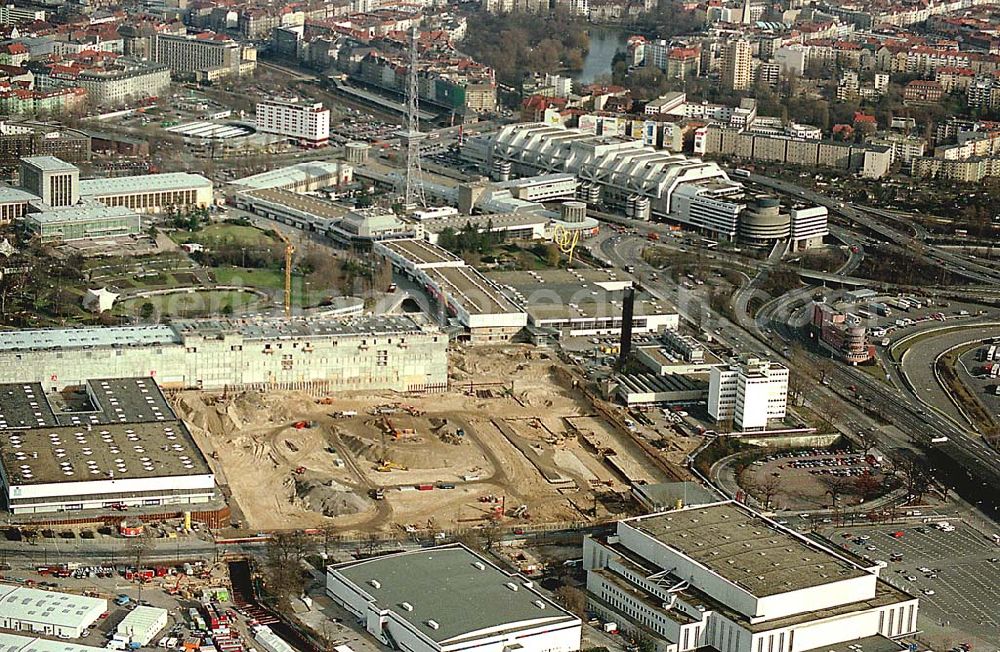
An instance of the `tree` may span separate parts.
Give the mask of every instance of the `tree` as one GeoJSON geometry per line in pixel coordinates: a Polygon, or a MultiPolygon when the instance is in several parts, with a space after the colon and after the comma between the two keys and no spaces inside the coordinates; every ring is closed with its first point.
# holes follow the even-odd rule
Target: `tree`
{"type": "Polygon", "coordinates": [[[849,478],[834,476],[823,476],[822,482],[826,489],[825,494],[831,496],[831,505],[836,507],[838,498],[847,493],[853,488],[853,483],[849,478]]]}
{"type": "Polygon", "coordinates": [[[155,306],[151,302],[147,301],[140,306],[140,316],[144,321],[148,321],[152,318],[155,313],[155,306]]]}
{"type": "Polygon", "coordinates": [[[863,473],[854,480],[854,491],[866,501],[879,495],[882,490],[882,484],[874,474],[868,473],[863,473]]]}
{"type": "Polygon", "coordinates": [[[906,457],[899,465],[899,471],[902,473],[907,492],[912,502],[919,503],[924,495],[930,487],[931,479],[926,466],[920,458],[912,457],[906,457]]]}
{"type": "Polygon", "coordinates": [[[584,617],[586,613],[586,594],[579,588],[565,583],[556,590],[555,595],[567,610],[580,617],[584,617]]]}
{"type": "Polygon", "coordinates": [[[561,253],[559,247],[554,243],[549,243],[545,248],[545,254],[544,259],[547,266],[552,267],[558,267],[561,257],[561,253]]]}
{"type": "Polygon", "coordinates": [[[302,532],[281,532],[274,535],[268,544],[264,566],[265,588],[279,610],[289,609],[292,601],[302,594],[305,584],[300,564],[306,553],[307,542],[302,532]]]}
{"type": "Polygon", "coordinates": [[[862,449],[863,455],[867,457],[870,454],[875,450],[878,444],[878,436],[876,431],[869,429],[863,429],[858,432],[857,435],[858,442],[862,449]]]}

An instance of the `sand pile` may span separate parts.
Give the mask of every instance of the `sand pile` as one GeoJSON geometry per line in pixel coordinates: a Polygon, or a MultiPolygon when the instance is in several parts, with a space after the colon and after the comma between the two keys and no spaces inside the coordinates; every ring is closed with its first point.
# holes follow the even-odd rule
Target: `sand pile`
{"type": "Polygon", "coordinates": [[[298,503],[306,509],[331,517],[361,513],[371,507],[371,501],[364,497],[360,496],[351,489],[332,480],[326,482],[314,479],[295,478],[293,503],[298,503]]]}

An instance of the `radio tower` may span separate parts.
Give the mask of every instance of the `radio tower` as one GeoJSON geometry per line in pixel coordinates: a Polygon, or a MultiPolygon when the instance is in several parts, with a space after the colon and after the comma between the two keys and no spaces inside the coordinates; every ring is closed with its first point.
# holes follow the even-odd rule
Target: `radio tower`
{"type": "Polygon", "coordinates": [[[410,47],[409,76],[406,95],[407,112],[405,128],[397,133],[406,151],[406,168],[404,202],[406,210],[411,210],[419,206],[425,206],[426,202],[423,191],[423,182],[420,158],[420,144],[425,136],[419,129],[419,94],[418,65],[418,32],[416,27],[412,27],[410,35],[410,47]]]}

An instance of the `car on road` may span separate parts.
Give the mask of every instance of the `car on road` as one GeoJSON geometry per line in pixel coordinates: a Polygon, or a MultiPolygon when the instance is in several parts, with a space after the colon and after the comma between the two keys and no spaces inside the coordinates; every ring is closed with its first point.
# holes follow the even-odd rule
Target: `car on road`
{"type": "Polygon", "coordinates": [[[917,578],[916,577],[912,575],[908,575],[905,579],[906,579],[911,582],[917,581],[916,580],[917,578]]]}

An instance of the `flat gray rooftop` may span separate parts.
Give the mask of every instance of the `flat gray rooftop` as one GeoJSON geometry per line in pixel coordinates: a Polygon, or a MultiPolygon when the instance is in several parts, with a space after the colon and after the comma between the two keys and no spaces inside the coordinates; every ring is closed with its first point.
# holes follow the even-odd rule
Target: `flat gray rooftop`
{"type": "Polygon", "coordinates": [[[40,383],[17,383],[0,385],[0,430],[44,428],[63,426],[92,426],[106,424],[169,421],[176,417],[154,380],[147,378],[90,379],[82,390],[66,389],[57,394],[46,395],[40,383]]]}
{"type": "Polygon", "coordinates": [[[303,162],[253,175],[232,181],[231,185],[254,189],[282,188],[332,176],[336,178],[341,168],[340,163],[319,161],[303,162]]]}
{"type": "Polygon", "coordinates": [[[173,420],[153,423],[128,423],[91,427],[77,426],[8,431],[0,441],[0,461],[10,485],[26,485],[211,474],[208,465],[182,421],[173,420]]]}
{"type": "Polygon", "coordinates": [[[0,430],[12,428],[23,428],[52,427],[57,425],[57,419],[46,398],[41,385],[37,383],[21,383],[0,385],[0,430]]]}
{"type": "Polygon", "coordinates": [[[449,295],[458,302],[471,314],[507,314],[524,312],[516,303],[491,284],[488,279],[474,268],[467,266],[459,267],[438,267],[426,269],[425,273],[449,295]]]}
{"type": "Polygon", "coordinates": [[[385,335],[416,333],[422,332],[422,328],[410,317],[402,316],[375,316],[377,317],[300,319],[289,321],[281,318],[177,320],[172,323],[179,333],[185,336],[196,336],[211,337],[225,333],[238,333],[247,339],[273,339],[281,337],[353,337],[366,334],[385,335]]]}
{"type": "Polygon", "coordinates": [[[420,239],[398,239],[396,240],[382,240],[379,244],[419,266],[424,265],[431,265],[447,263],[463,263],[462,259],[441,247],[420,239]]]}
{"type": "Polygon", "coordinates": [[[305,337],[346,336],[413,333],[421,332],[423,328],[411,318],[406,316],[377,316],[346,319],[336,317],[299,319],[288,321],[278,318],[177,320],[171,325],[124,327],[45,329],[0,332],[0,351],[29,353],[33,351],[109,347],[116,348],[179,345],[186,336],[214,337],[224,334],[239,334],[248,339],[272,339],[280,337],[305,337]]]}
{"type": "Polygon", "coordinates": [[[43,212],[26,214],[25,219],[43,225],[50,225],[89,222],[97,220],[123,219],[137,217],[136,212],[124,207],[111,207],[95,202],[99,205],[85,206],[80,206],[52,209],[43,212]]]}
{"type": "MultiPolygon", "coordinates": [[[[517,301],[525,305],[528,313],[535,320],[603,318],[609,320],[620,319],[622,314],[624,289],[634,284],[632,277],[624,272],[613,270],[581,269],[559,270],[491,272],[485,275],[498,284],[517,301]]],[[[634,309],[634,316],[669,314],[675,311],[672,305],[637,291],[634,309]]]]}
{"type": "Polygon", "coordinates": [[[702,391],[708,391],[708,383],[680,374],[659,375],[653,374],[626,374],[615,377],[617,381],[625,388],[631,392],[638,393],[660,393],[702,391]]]}
{"type": "Polygon", "coordinates": [[[33,156],[20,159],[44,172],[64,172],[78,170],[76,166],[53,156],[33,156]]]}
{"type": "Polygon", "coordinates": [[[425,220],[421,223],[427,231],[438,233],[447,228],[460,230],[468,224],[483,228],[491,224],[494,229],[515,229],[519,227],[525,228],[548,224],[550,219],[546,214],[540,211],[533,211],[529,212],[507,213],[495,213],[472,215],[456,215],[425,220]]]}
{"type": "Polygon", "coordinates": [[[24,203],[40,199],[38,196],[19,188],[15,188],[4,186],[0,186],[0,204],[17,203],[24,203]]]}
{"type": "Polygon", "coordinates": [[[731,502],[717,504],[625,520],[621,524],[634,528],[683,553],[729,581],[739,585],[758,597],[784,593],[866,575],[866,571],[817,546],[810,545],[787,530],[731,502]]]}
{"type": "Polygon", "coordinates": [[[329,201],[308,195],[301,194],[277,187],[250,189],[241,192],[243,196],[256,200],[288,208],[310,216],[336,221],[342,219],[349,211],[348,209],[329,201]]]}
{"type": "Polygon", "coordinates": [[[51,350],[63,348],[112,347],[162,345],[181,342],[171,327],[163,325],[148,326],[33,329],[25,330],[0,332],[0,351],[22,351],[51,350]]]}
{"type": "Polygon", "coordinates": [[[331,567],[330,571],[338,574],[375,599],[379,608],[391,609],[423,634],[439,643],[470,633],[495,628],[504,631],[539,625],[547,619],[553,624],[572,624],[576,618],[523,584],[525,578],[509,575],[462,546],[447,546],[400,553],[331,567]],[[426,623],[431,619],[440,626],[435,630],[426,623]],[[401,608],[402,603],[412,604],[412,612],[401,608]],[[371,579],[380,584],[377,589],[371,583],[371,579]],[[512,590],[507,583],[513,583],[517,590],[512,590]]]}
{"type": "Polygon", "coordinates": [[[136,176],[80,180],[80,195],[86,197],[125,194],[141,192],[153,192],[179,190],[186,190],[200,188],[212,188],[212,182],[201,175],[179,172],[136,176]]]}

